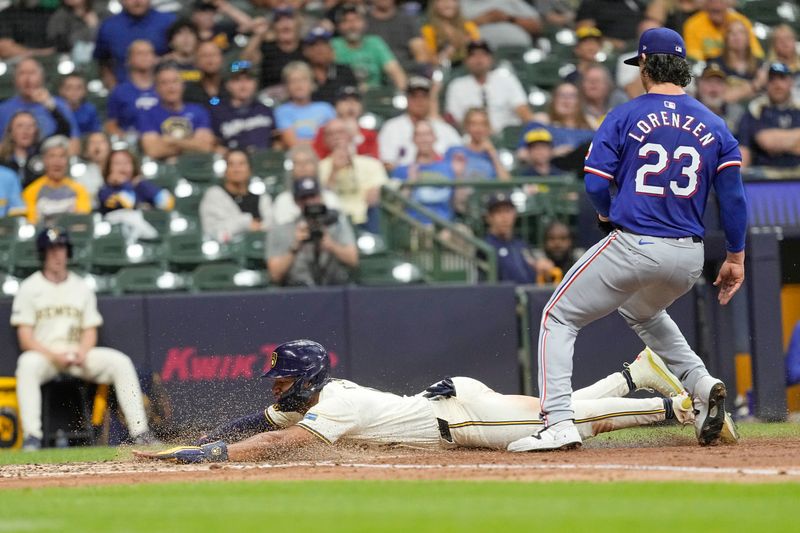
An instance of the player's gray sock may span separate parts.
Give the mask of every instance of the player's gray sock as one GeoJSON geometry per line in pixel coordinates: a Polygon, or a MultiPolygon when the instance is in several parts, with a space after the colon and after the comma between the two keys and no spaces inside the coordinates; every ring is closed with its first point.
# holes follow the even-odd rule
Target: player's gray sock
{"type": "Polygon", "coordinates": [[[675,418],[672,402],[672,398],[663,398],[662,400],[664,405],[665,411],[665,420],[667,420],[675,418]]]}
{"type": "Polygon", "coordinates": [[[627,384],[629,388],[629,393],[637,390],[637,387],[633,380],[628,368],[624,368],[621,373],[625,379],[627,384]]]}

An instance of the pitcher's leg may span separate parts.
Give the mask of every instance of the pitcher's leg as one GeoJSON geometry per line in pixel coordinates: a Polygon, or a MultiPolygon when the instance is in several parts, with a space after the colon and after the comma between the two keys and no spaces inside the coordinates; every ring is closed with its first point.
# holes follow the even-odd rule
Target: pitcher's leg
{"type": "Polygon", "coordinates": [[[97,383],[113,384],[116,391],[116,396],[126,420],[130,434],[133,438],[148,431],[148,425],[143,403],[142,394],[136,370],[130,358],[118,351],[110,348],[96,347],[89,351],[83,368],[81,377],[97,383]]]}
{"type": "Polygon", "coordinates": [[[26,351],[20,355],[16,366],[17,394],[21,421],[24,436],[42,439],[43,435],[42,428],[42,410],[41,385],[55,378],[58,373],[57,367],[51,363],[49,359],[41,353],[33,351],[26,351]]]}

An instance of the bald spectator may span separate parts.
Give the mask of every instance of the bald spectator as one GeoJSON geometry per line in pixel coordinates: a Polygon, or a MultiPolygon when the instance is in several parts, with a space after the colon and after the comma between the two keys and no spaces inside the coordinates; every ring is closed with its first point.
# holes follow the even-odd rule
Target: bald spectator
{"type": "Polygon", "coordinates": [[[485,40],[470,42],[467,48],[468,52],[465,64],[469,74],[452,80],[448,86],[445,101],[446,112],[458,123],[463,123],[467,110],[478,107],[486,108],[489,114],[492,132],[499,133],[509,126],[514,126],[531,121],[533,115],[528,105],[527,94],[516,76],[505,68],[494,69],[494,60],[491,47],[485,40]]]}
{"type": "MultiPolygon", "coordinates": [[[[377,131],[359,126],[359,120],[364,112],[360,93],[356,87],[343,87],[339,92],[335,104],[336,117],[343,119],[353,134],[357,154],[379,158],[378,146],[377,131]]],[[[319,129],[312,145],[319,156],[323,158],[330,155],[330,150],[325,142],[324,127],[319,129]]]]}
{"type": "Polygon", "coordinates": [[[343,119],[334,118],[325,125],[325,141],[332,153],[320,162],[319,171],[321,185],[334,191],[341,200],[343,212],[350,217],[353,223],[375,233],[379,232],[376,206],[380,203],[380,187],[388,182],[388,177],[384,168],[380,161],[374,158],[356,154],[353,135],[343,119]]]}
{"type": "MultiPolygon", "coordinates": [[[[293,194],[295,182],[310,178],[319,181],[319,159],[311,146],[300,144],[288,151],[287,158],[291,163],[291,171],[286,180],[286,189],[277,195],[273,203],[271,227],[293,222],[302,214],[293,194]]],[[[320,192],[324,204],[331,210],[340,210],[341,203],[337,195],[329,189],[323,188],[320,192]]]]}
{"type": "Polygon", "coordinates": [[[150,41],[153,45],[157,55],[163,55],[168,52],[168,44],[167,31],[175,20],[175,15],[170,13],[162,13],[152,9],[150,0],[120,0],[123,8],[122,12],[107,19],[100,25],[94,52],[94,58],[100,62],[102,71],[103,80],[108,88],[127,79],[126,62],[128,48],[133,41],[141,39],[150,41]]]}
{"type": "Polygon", "coordinates": [[[338,62],[351,66],[358,79],[370,88],[383,86],[384,74],[398,90],[405,90],[407,81],[405,72],[384,40],[379,36],[366,34],[366,22],[363,7],[352,4],[346,4],[337,11],[336,19],[338,32],[341,37],[335,37],[331,42],[338,62]]]}
{"type": "Polygon", "coordinates": [[[36,119],[41,137],[45,138],[57,134],[66,135],[72,139],[72,152],[77,153],[79,149],[80,130],[76,120],[68,105],[59,97],[52,95],[45,85],[45,76],[42,66],[34,59],[28,58],[18,62],[14,75],[16,95],[0,104],[0,131],[4,131],[11,117],[19,111],[26,111],[31,113],[36,119]]]}
{"type": "Polygon", "coordinates": [[[461,0],[460,4],[464,16],[479,26],[481,37],[494,47],[511,46],[529,46],[533,44],[532,37],[538,35],[543,27],[538,11],[523,0],[461,0]]]}
{"type": "Polygon", "coordinates": [[[311,66],[315,88],[312,96],[313,100],[334,104],[339,93],[343,88],[357,86],[358,82],[350,66],[335,62],[335,54],[331,45],[332,33],[321,27],[314,27],[304,38],[302,44],[303,58],[311,66]]]}
{"type": "Polygon", "coordinates": [[[215,139],[211,130],[209,115],[203,107],[196,104],[184,103],[183,98],[184,83],[178,67],[168,62],[159,66],[156,72],[155,84],[160,103],[139,117],[138,128],[141,134],[141,143],[144,154],[154,159],[166,159],[180,155],[185,152],[211,152],[214,148],[215,139]]]}
{"type": "Polygon", "coordinates": [[[724,45],[724,32],[728,24],[735,20],[743,23],[747,31],[752,53],[756,58],[764,58],[764,51],[753,31],[751,23],[748,18],[734,10],[732,0],[705,0],[702,9],[686,21],[683,29],[687,58],[697,61],[705,61],[722,53],[724,45]]]}
{"type": "Polygon", "coordinates": [[[85,214],[91,212],[91,197],[84,187],[69,177],[70,168],[69,164],[70,142],[65,136],[57,135],[44,141],[41,147],[42,160],[44,165],[44,175],[33,182],[24,189],[22,196],[27,208],[27,215],[29,222],[35,224],[40,222],[49,223],[54,216],[64,213],[85,214]]]}
{"type": "Polygon", "coordinates": [[[412,76],[409,80],[406,96],[407,100],[406,112],[385,122],[381,128],[378,137],[379,152],[381,161],[389,168],[413,163],[416,158],[416,148],[412,138],[415,124],[421,120],[428,120],[433,128],[435,136],[434,148],[437,153],[442,154],[452,147],[462,145],[461,138],[457,131],[434,112],[436,107],[433,101],[438,97],[432,92],[433,86],[431,80],[420,76],[412,76]]]}
{"type": "Polygon", "coordinates": [[[770,66],[766,88],[766,94],[752,101],[740,124],[738,133],[743,165],[786,167],[800,166],[800,107],[792,97],[793,75],[787,66],[779,63],[775,63],[770,66]]]}
{"type": "Polygon", "coordinates": [[[120,136],[136,130],[138,115],[147,111],[158,104],[158,97],[155,90],[154,81],[154,73],[158,59],[155,53],[152,43],[146,40],[137,40],[131,43],[128,52],[128,78],[115,86],[110,95],[107,104],[107,119],[104,127],[109,134],[120,136]]]}

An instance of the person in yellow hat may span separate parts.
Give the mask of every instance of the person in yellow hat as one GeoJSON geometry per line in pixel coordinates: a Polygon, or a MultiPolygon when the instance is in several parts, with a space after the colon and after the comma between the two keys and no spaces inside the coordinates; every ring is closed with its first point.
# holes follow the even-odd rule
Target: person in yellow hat
{"type": "Polygon", "coordinates": [[[597,27],[585,27],[577,28],[576,33],[577,42],[574,48],[574,54],[576,59],[575,70],[566,76],[564,80],[577,84],[587,68],[598,63],[597,56],[602,49],[603,45],[603,34],[597,27]]]}
{"type": "Polygon", "coordinates": [[[552,165],[553,151],[553,138],[551,134],[547,129],[541,128],[536,128],[528,131],[524,136],[527,165],[520,168],[517,174],[527,177],[559,176],[567,174],[564,171],[552,165]]]}

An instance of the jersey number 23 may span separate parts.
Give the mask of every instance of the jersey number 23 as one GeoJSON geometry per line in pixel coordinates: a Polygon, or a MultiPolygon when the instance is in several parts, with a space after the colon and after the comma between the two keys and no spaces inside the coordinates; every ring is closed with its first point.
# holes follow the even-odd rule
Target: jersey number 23
{"type": "Polygon", "coordinates": [[[698,172],[701,161],[700,155],[694,147],[688,146],[678,146],[673,152],[671,157],[663,145],[655,143],[648,143],[641,146],[638,153],[639,158],[648,159],[653,154],[657,154],[656,162],[643,164],[637,171],[635,181],[635,192],[641,194],[655,196],[666,196],[666,190],[664,186],[647,183],[647,179],[651,176],[662,174],[674,165],[680,165],[680,174],[688,180],[684,185],[675,180],[669,180],[669,188],[676,197],[685,198],[691,198],[697,191],[699,183],[698,172]]]}

